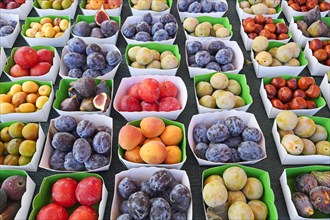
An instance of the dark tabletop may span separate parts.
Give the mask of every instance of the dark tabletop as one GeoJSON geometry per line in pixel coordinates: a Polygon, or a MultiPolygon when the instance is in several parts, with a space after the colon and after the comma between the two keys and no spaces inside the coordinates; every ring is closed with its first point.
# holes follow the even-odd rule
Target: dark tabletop
{"type": "MultiPolygon", "coordinates": [[[[267,158],[252,166],[269,172],[271,180],[271,186],[275,195],[275,204],[277,208],[279,219],[289,219],[288,213],[280,185],[279,178],[285,168],[293,166],[285,166],[281,165],[274,141],[271,131],[273,123],[273,119],[268,119],[259,94],[259,89],[261,80],[256,77],[252,64],[246,64],[243,68],[240,74],[245,74],[250,88],[253,99],[253,103],[247,111],[255,115],[265,137],[266,143],[267,158]]],[[[126,169],[119,160],[117,154],[117,138],[119,129],[127,122],[119,113],[112,109],[110,115],[113,119],[113,147],[112,151],[113,155],[109,171],[98,172],[104,178],[107,189],[109,193],[104,218],[109,220],[114,189],[114,178],[116,174],[126,169]]],[[[193,81],[190,77],[185,60],[185,38],[182,26],[183,25],[179,23],[179,28],[175,44],[179,45],[180,51],[182,57],[177,76],[181,77],[186,85],[188,92],[188,99],[186,107],[177,120],[184,124],[187,131],[190,120],[193,115],[198,114],[193,87],[193,81]]],[[[187,160],[182,169],[186,171],[189,176],[193,199],[193,219],[205,219],[203,207],[202,190],[202,183],[201,179],[203,171],[208,168],[199,166],[190,149],[187,142],[187,160]]],[[[233,28],[233,33],[232,41],[237,41],[244,54],[245,59],[250,60],[250,53],[245,50],[239,31],[240,27],[239,19],[235,9],[235,0],[227,0],[229,9],[224,16],[228,17],[233,28]]],[[[38,193],[41,183],[44,177],[55,174],[57,174],[40,168],[35,172],[29,172],[29,174],[36,184],[35,194],[38,193]]],[[[119,84],[122,78],[131,76],[123,58],[114,80],[114,95],[115,95],[119,84]]],[[[121,15],[122,24],[131,13],[127,0],[123,0],[123,5],[121,15]]],[[[124,57],[125,50],[127,45],[123,37],[120,33],[116,45],[119,49],[124,57]]],[[[329,117],[330,113],[328,107],[326,106],[316,114],[318,116],[329,117]]],[[[177,22],[181,22],[180,21],[176,5],[176,0],[174,0],[172,5],[171,12],[177,18],[177,22]]],[[[20,35],[15,42],[14,47],[28,45],[20,35]]],[[[57,111],[52,109],[48,120],[58,117],[57,111]]],[[[41,123],[45,134],[48,131],[49,123],[41,123]]],[[[300,75],[305,76],[310,76],[307,66],[300,75]]],[[[1,75],[0,82],[10,81],[5,74],[1,75]]],[[[33,8],[28,17],[35,17],[39,16],[33,8]]],[[[59,75],[53,88],[57,90],[61,77],[59,75]]],[[[322,77],[315,77],[317,84],[320,84],[322,77]]],[[[5,49],[7,57],[10,55],[11,49],[5,49]]],[[[78,5],[77,14],[83,14],[78,5]]],[[[57,52],[61,54],[62,48],[57,48],[57,52]]],[[[284,18],[283,12],[280,17],[284,18]]]]}

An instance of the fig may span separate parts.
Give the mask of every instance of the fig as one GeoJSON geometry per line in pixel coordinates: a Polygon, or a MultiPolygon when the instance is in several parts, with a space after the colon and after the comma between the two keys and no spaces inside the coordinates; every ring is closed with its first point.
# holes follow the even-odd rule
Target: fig
{"type": "Polygon", "coordinates": [[[72,96],[76,95],[78,100],[81,101],[85,98],[81,96],[74,88],[71,87],[68,89],[68,93],[69,97],[73,97],[72,96]]]}
{"type": "Polygon", "coordinates": [[[302,174],[297,177],[296,177],[294,185],[295,190],[298,192],[305,193],[303,194],[309,195],[310,191],[315,187],[319,185],[318,184],[316,178],[311,174],[302,174]]]}
{"type": "Polygon", "coordinates": [[[330,188],[330,171],[319,172],[317,171],[312,171],[311,173],[316,179],[319,186],[325,186],[330,188]]]}
{"type": "Polygon", "coordinates": [[[96,87],[96,95],[101,94],[99,93],[103,93],[110,94],[110,89],[106,83],[106,81],[105,80],[101,80],[101,81],[96,87]]]}
{"type": "Polygon", "coordinates": [[[110,104],[110,100],[111,101],[109,96],[105,93],[103,92],[99,94],[94,97],[93,102],[94,107],[104,112],[107,110],[110,104]]]}
{"type": "Polygon", "coordinates": [[[93,101],[93,98],[84,98],[81,103],[80,106],[80,111],[94,111],[98,110],[94,107],[93,101]]]}
{"type": "Polygon", "coordinates": [[[304,18],[305,23],[306,21],[307,26],[309,26],[313,23],[318,20],[321,20],[321,15],[320,10],[318,5],[317,7],[313,8],[313,9],[308,11],[305,15],[304,18]]]}
{"type": "Polygon", "coordinates": [[[317,21],[313,23],[308,27],[307,31],[311,37],[322,37],[327,35],[328,29],[327,24],[324,22],[320,20],[317,21]]]}
{"type": "Polygon", "coordinates": [[[317,186],[310,191],[309,197],[312,204],[316,209],[325,214],[330,214],[330,188],[325,186],[317,186]]]}
{"type": "Polygon", "coordinates": [[[79,110],[80,103],[76,95],[73,96],[69,98],[64,99],[61,104],[60,107],[61,110],[66,111],[75,111],[79,110]]]}
{"type": "Polygon", "coordinates": [[[2,189],[0,187],[0,195],[2,199],[1,198],[0,205],[0,212],[1,214],[6,207],[7,203],[7,196],[6,192],[2,189]]]}
{"type": "Polygon", "coordinates": [[[101,25],[103,21],[108,20],[110,20],[109,16],[104,9],[101,9],[97,11],[94,18],[96,24],[100,26],[101,25]]]}
{"type": "Polygon", "coordinates": [[[84,77],[86,78],[81,78],[74,82],[73,82],[71,86],[82,96],[86,98],[92,97],[95,95],[96,89],[96,83],[94,79],[90,77],[84,77]]]}
{"type": "Polygon", "coordinates": [[[295,208],[296,208],[299,215],[305,217],[309,217],[314,214],[314,210],[312,205],[308,197],[304,193],[296,192],[292,194],[292,200],[294,204],[295,208]]]}

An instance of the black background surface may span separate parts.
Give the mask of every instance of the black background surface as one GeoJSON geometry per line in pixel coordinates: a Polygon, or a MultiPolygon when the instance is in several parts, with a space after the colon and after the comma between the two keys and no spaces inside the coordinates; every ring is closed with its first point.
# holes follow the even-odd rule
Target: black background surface
{"type": "MultiPolygon", "coordinates": [[[[263,132],[266,142],[267,158],[264,160],[252,166],[269,172],[271,180],[271,186],[275,195],[275,204],[277,208],[279,219],[289,219],[284,199],[280,185],[279,178],[285,168],[294,166],[282,166],[279,158],[271,131],[273,123],[273,119],[268,119],[259,94],[259,89],[261,80],[256,77],[252,64],[245,65],[239,74],[245,74],[250,88],[253,99],[253,103],[247,111],[254,114],[263,132]]],[[[193,115],[198,114],[194,93],[193,80],[190,78],[185,58],[185,37],[176,6],[176,0],[174,0],[172,5],[171,12],[176,17],[179,24],[179,28],[175,44],[179,45],[180,52],[182,57],[179,70],[176,75],[182,78],[186,85],[188,93],[188,98],[187,105],[177,121],[184,123],[187,132],[190,120],[193,115]]],[[[127,121],[117,112],[112,108],[110,116],[113,118],[113,126],[114,132],[112,153],[113,155],[109,171],[98,172],[103,177],[109,193],[104,216],[104,219],[109,219],[110,215],[114,189],[114,175],[126,169],[119,160],[117,154],[117,138],[119,130],[127,121]]],[[[190,181],[193,199],[193,219],[205,219],[201,189],[201,179],[203,170],[209,168],[199,166],[190,149],[187,142],[187,160],[182,169],[186,171],[189,177],[190,181]]],[[[239,31],[240,29],[240,22],[235,7],[236,0],[227,0],[229,9],[223,17],[228,17],[233,27],[233,33],[232,41],[237,41],[246,59],[250,60],[250,53],[245,50],[239,31]]],[[[116,45],[122,53],[123,58],[114,80],[114,96],[120,82],[123,77],[129,77],[130,73],[125,62],[124,55],[127,44],[120,33],[116,45]]],[[[57,174],[40,168],[35,172],[29,172],[29,174],[36,184],[35,194],[38,193],[43,178],[47,176],[57,174]]],[[[127,17],[132,15],[127,0],[123,0],[123,5],[121,15],[122,25],[127,17]]],[[[330,113],[328,107],[326,106],[315,115],[325,117],[329,117],[330,113]]],[[[28,45],[20,34],[13,47],[28,45]]],[[[52,109],[48,120],[58,117],[57,111],[52,109]]],[[[43,131],[47,134],[49,123],[42,123],[43,131]]],[[[58,75],[54,88],[55,92],[57,90],[61,77],[58,75]]],[[[1,75],[0,82],[10,81],[5,74],[1,75]]],[[[28,17],[35,17],[39,16],[33,8],[28,17]]],[[[306,76],[310,76],[307,66],[300,75],[306,76]]],[[[315,77],[317,84],[320,84],[322,77],[315,77]]],[[[10,55],[11,49],[5,49],[7,57],[10,55]]],[[[76,14],[83,14],[78,5],[76,14]]],[[[62,48],[57,48],[57,51],[61,57],[62,48]]],[[[284,18],[283,12],[280,17],[284,18]]],[[[32,203],[30,209],[32,209],[32,203]]]]}

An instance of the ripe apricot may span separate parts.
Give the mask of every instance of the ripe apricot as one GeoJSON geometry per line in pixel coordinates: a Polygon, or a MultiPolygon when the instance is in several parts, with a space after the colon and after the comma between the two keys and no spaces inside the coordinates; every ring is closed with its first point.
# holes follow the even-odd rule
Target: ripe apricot
{"type": "Polygon", "coordinates": [[[140,127],[143,135],[148,138],[151,138],[159,136],[164,130],[165,128],[165,124],[160,118],[152,117],[147,117],[143,119],[142,119],[140,123],[140,127]]]}
{"type": "Polygon", "coordinates": [[[22,85],[22,91],[28,93],[34,93],[38,92],[39,87],[38,84],[32,81],[25,81],[22,85]]]}
{"type": "Polygon", "coordinates": [[[166,126],[164,131],[163,132],[160,137],[164,144],[168,146],[171,145],[178,145],[182,140],[183,134],[181,128],[177,126],[173,125],[170,125],[166,126]]]}
{"type": "Polygon", "coordinates": [[[181,162],[182,157],[182,153],[180,148],[177,146],[168,146],[166,147],[167,155],[164,161],[165,164],[175,164],[181,162]]]}
{"type": "Polygon", "coordinates": [[[31,93],[27,95],[26,98],[26,102],[30,103],[35,104],[37,99],[37,98],[40,96],[34,93],[31,93]]]}
{"type": "Polygon", "coordinates": [[[13,105],[9,103],[1,103],[0,106],[0,114],[6,114],[15,112],[15,109],[13,105]]]}
{"type": "Polygon", "coordinates": [[[15,93],[12,97],[12,102],[11,102],[14,107],[18,107],[20,105],[26,102],[26,98],[27,94],[24,92],[19,92],[15,93]]]}
{"type": "Polygon", "coordinates": [[[141,147],[139,146],[137,146],[131,150],[129,150],[125,151],[124,155],[124,159],[127,160],[131,162],[140,163],[144,163],[144,161],[142,159],[140,155],[140,151],[141,147]]]}
{"type": "Polygon", "coordinates": [[[12,85],[8,93],[6,94],[12,96],[16,93],[22,91],[22,86],[19,84],[16,84],[12,85]]]}
{"type": "Polygon", "coordinates": [[[21,113],[25,113],[34,112],[36,111],[36,108],[34,104],[28,103],[24,103],[22,104],[18,107],[18,111],[21,113]]]}
{"type": "Polygon", "coordinates": [[[48,100],[48,97],[46,96],[39,96],[37,99],[35,104],[38,109],[42,109],[42,108],[48,100]]]}
{"type": "Polygon", "coordinates": [[[3,102],[10,103],[11,103],[11,100],[13,98],[9,95],[5,94],[0,94],[0,103],[5,103],[3,102]]]}
{"type": "Polygon", "coordinates": [[[120,129],[119,133],[118,142],[121,147],[126,150],[131,150],[137,146],[141,140],[142,136],[142,133],[140,129],[132,125],[127,124],[120,129]]]}
{"type": "Polygon", "coordinates": [[[163,143],[160,137],[155,137],[153,138],[147,138],[144,142],[143,144],[145,144],[151,141],[158,141],[163,143]]]}
{"type": "Polygon", "coordinates": [[[148,143],[143,145],[140,150],[140,155],[144,162],[148,163],[149,164],[158,164],[163,163],[167,155],[166,148],[166,146],[162,143],[158,141],[151,141],[148,143]]]}

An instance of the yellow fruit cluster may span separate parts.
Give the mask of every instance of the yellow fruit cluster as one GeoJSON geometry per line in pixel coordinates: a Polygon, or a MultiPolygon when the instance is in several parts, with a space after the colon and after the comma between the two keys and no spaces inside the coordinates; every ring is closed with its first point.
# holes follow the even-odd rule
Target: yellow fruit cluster
{"type": "Polygon", "coordinates": [[[43,85],[39,87],[38,84],[32,81],[25,81],[22,85],[18,84],[13,84],[8,93],[4,94],[0,94],[0,114],[17,113],[27,113],[34,112],[41,109],[48,100],[49,96],[51,92],[51,87],[47,85],[43,85]]]}
{"type": "Polygon", "coordinates": [[[53,20],[50,18],[42,18],[39,23],[37,22],[31,22],[30,24],[30,28],[27,29],[25,33],[26,36],[32,38],[55,38],[59,37],[63,35],[66,29],[68,29],[69,25],[69,21],[65,19],[62,19],[57,17],[53,20]]]}
{"type": "Polygon", "coordinates": [[[211,36],[219,38],[223,38],[231,36],[230,35],[230,31],[225,27],[221,24],[215,24],[213,25],[209,22],[205,22],[199,23],[199,22],[196,18],[192,17],[189,17],[184,20],[183,26],[186,31],[192,36],[201,37],[207,37],[211,36]]]}
{"type": "Polygon", "coordinates": [[[19,165],[22,166],[28,164],[31,160],[33,156],[36,151],[36,142],[38,138],[39,129],[39,125],[35,123],[29,123],[25,124],[21,122],[16,122],[7,127],[2,128],[0,132],[0,165],[10,165],[15,166],[19,165]]]}
{"type": "Polygon", "coordinates": [[[169,7],[168,3],[167,5],[167,0],[132,0],[130,1],[134,4],[133,8],[140,10],[151,10],[159,12],[167,10],[169,7]]]}
{"type": "Polygon", "coordinates": [[[87,0],[87,5],[86,3],[85,9],[94,10],[98,10],[102,8],[103,6],[103,9],[114,9],[120,7],[121,3],[121,0],[87,0]]]}

